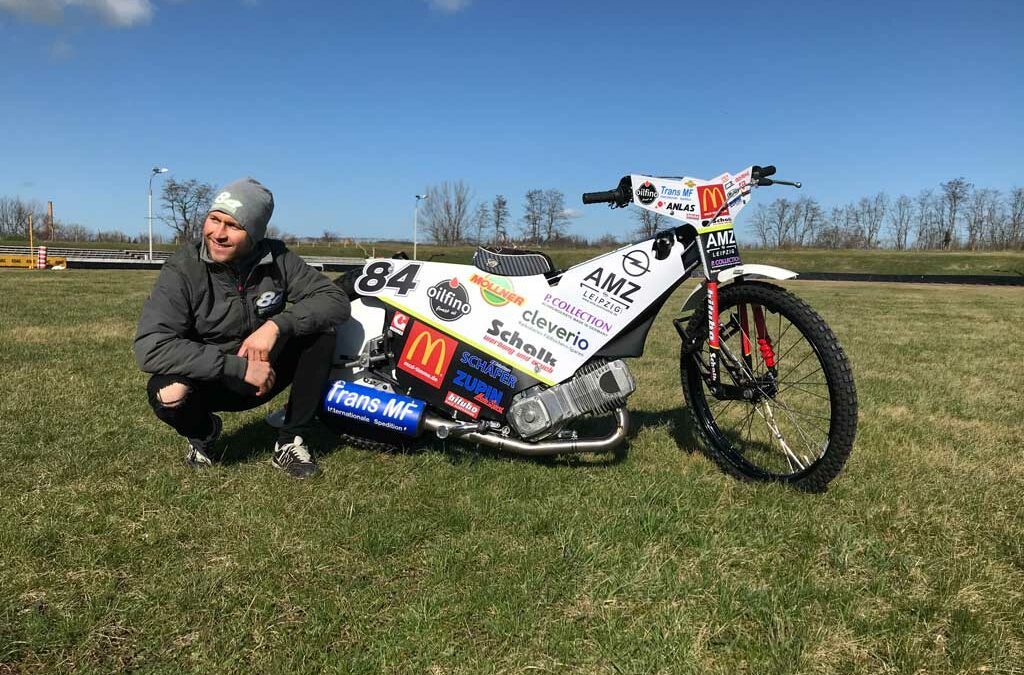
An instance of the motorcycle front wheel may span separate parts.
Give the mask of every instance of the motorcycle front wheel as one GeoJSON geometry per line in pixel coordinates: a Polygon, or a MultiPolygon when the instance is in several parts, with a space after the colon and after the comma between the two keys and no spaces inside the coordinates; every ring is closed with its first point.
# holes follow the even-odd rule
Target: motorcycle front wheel
{"type": "Polygon", "coordinates": [[[824,320],[807,304],[783,288],[766,283],[742,281],[719,288],[720,386],[716,392],[709,384],[708,320],[705,313],[698,310],[686,325],[691,346],[681,346],[680,366],[683,391],[705,453],[726,473],[743,479],[786,482],[806,491],[820,492],[839,474],[851,453],[857,425],[857,399],[851,368],[842,347],[824,320]]]}

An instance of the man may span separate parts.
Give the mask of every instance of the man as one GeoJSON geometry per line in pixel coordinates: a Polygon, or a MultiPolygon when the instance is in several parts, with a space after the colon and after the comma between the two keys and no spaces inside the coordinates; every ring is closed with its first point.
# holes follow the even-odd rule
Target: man
{"type": "Polygon", "coordinates": [[[348,296],[278,240],[263,238],[274,207],[272,193],[254,179],[244,178],[225,186],[217,195],[203,225],[202,241],[182,247],[165,263],[151,295],[144,304],[133,349],[140,369],[153,375],[148,384],[149,401],[157,417],[188,439],[187,463],[196,469],[211,466],[211,450],[222,429],[222,420],[213,412],[249,410],[266,402],[291,384],[286,416],[273,452],[272,465],[299,479],[315,475],[320,471],[305,443],[327,381],[334,348],[333,326],[349,318],[348,296]]]}

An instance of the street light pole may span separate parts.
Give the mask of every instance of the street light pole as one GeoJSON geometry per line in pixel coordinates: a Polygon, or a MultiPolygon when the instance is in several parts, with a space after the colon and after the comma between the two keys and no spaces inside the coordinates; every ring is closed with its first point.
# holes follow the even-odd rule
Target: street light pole
{"type": "Polygon", "coordinates": [[[148,228],[149,250],[148,261],[153,262],[152,210],[152,179],[158,174],[166,173],[169,169],[162,167],[158,167],[154,166],[151,171],[149,180],[148,203],[148,228]]]}
{"type": "Polygon", "coordinates": [[[414,212],[414,260],[417,260],[418,223],[418,208],[420,200],[428,198],[428,195],[420,195],[415,195],[416,200],[414,212]]]}

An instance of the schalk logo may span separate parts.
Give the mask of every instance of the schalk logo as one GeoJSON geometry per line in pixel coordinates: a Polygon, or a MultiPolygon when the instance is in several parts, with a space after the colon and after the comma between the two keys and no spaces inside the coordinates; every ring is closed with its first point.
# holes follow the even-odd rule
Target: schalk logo
{"type": "Polygon", "coordinates": [[[537,346],[525,341],[518,331],[503,330],[504,326],[503,322],[499,320],[492,320],[491,326],[486,332],[485,341],[507,346],[524,354],[547,366],[546,371],[556,366],[557,360],[547,348],[537,346]]]}
{"type": "MultiPolygon", "coordinates": [[[[698,200],[701,207],[701,218],[709,218],[715,215],[719,208],[722,208],[726,201],[725,191],[721,184],[701,186],[697,187],[698,200]]],[[[730,214],[727,205],[719,215],[726,216],[730,214]]]]}
{"type": "Polygon", "coordinates": [[[511,281],[504,277],[487,275],[483,276],[474,273],[470,278],[470,282],[479,286],[482,298],[490,305],[497,307],[503,306],[511,302],[518,306],[522,306],[526,299],[515,293],[514,287],[511,281]]]}
{"type": "Polygon", "coordinates": [[[457,346],[457,341],[431,329],[422,323],[415,322],[407,339],[406,344],[398,364],[399,368],[436,388],[440,388],[457,346]]]}
{"type": "Polygon", "coordinates": [[[454,321],[470,313],[472,308],[469,302],[467,289],[459,283],[457,277],[448,280],[442,281],[427,289],[430,307],[435,316],[444,321],[454,321]]]}

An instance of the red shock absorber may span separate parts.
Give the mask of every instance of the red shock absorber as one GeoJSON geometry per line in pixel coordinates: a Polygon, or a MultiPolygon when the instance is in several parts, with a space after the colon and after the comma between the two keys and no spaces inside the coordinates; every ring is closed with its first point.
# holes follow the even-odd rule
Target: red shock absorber
{"type": "Polygon", "coordinates": [[[755,305],[753,310],[757,335],[757,343],[763,360],[768,368],[773,368],[775,365],[775,358],[771,340],[768,334],[764,318],[763,306],[755,305]]]}

